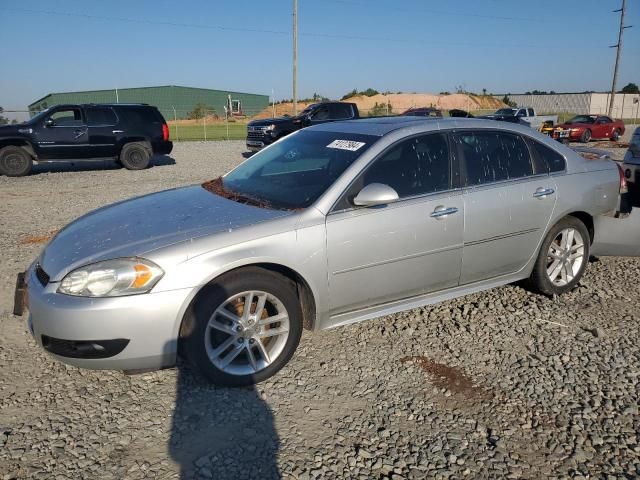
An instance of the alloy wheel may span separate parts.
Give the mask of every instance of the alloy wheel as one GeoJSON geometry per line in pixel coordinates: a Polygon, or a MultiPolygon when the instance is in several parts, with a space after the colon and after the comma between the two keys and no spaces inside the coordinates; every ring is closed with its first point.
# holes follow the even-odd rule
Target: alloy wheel
{"type": "Polygon", "coordinates": [[[254,374],[266,368],[278,358],[284,349],[289,335],[289,316],[283,302],[272,294],[262,291],[246,291],[234,295],[221,304],[210,317],[205,332],[205,346],[208,357],[215,367],[226,373],[234,375],[247,375],[254,374]]]}
{"type": "Polygon", "coordinates": [[[573,228],[567,228],[560,231],[551,243],[548,250],[547,257],[547,274],[550,281],[556,286],[561,287],[566,285],[573,281],[580,271],[584,262],[585,247],[584,240],[579,231],[573,228]]]}

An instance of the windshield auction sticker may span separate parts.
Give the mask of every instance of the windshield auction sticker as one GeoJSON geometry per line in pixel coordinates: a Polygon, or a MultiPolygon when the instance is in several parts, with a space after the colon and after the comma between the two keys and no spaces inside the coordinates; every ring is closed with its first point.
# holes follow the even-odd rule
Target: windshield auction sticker
{"type": "Polygon", "coordinates": [[[364,142],[360,142],[347,140],[335,140],[326,147],[331,148],[352,151],[356,151],[366,144],[364,142]]]}

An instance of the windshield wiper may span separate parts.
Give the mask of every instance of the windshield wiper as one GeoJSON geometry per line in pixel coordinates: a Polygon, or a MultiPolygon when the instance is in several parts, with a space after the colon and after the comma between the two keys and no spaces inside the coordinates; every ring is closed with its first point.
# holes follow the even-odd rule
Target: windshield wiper
{"type": "Polygon", "coordinates": [[[269,201],[256,197],[233,191],[225,187],[221,176],[215,179],[201,184],[202,187],[206,190],[217,195],[230,200],[262,208],[273,209],[277,209],[269,201]]]}

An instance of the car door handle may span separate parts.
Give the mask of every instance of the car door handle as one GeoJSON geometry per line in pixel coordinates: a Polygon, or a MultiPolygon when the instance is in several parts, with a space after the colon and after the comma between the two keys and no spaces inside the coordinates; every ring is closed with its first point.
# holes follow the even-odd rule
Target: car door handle
{"type": "Polygon", "coordinates": [[[74,131],[74,139],[76,139],[80,137],[86,133],[86,130],[77,129],[75,130],[74,131]]]}
{"type": "Polygon", "coordinates": [[[536,190],[533,195],[534,198],[546,198],[546,197],[551,195],[555,192],[554,189],[550,188],[543,188],[541,187],[537,189],[536,190]]]}
{"type": "Polygon", "coordinates": [[[124,133],[124,131],[122,130],[112,130],[112,133],[115,134],[124,133]]]}
{"type": "Polygon", "coordinates": [[[442,219],[457,212],[458,212],[458,208],[454,207],[450,207],[448,208],[443,206],[439,206],[434,209],[434,210],[430,215],[430,217],[438,219],[442,219]]]}

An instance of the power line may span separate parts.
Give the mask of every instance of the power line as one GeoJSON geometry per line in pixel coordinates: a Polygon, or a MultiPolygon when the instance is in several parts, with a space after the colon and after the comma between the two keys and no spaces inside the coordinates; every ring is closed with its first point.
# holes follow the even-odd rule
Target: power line
{"type": "Polygon", "coordinates": [[[614,10],[614,13],[620,13],[620,23],[618,39],[618,43],[609,48],[616,48],[616,56],[613,75],[612,86],[609,105],[608,111],[608,115],[611,116],[613,111],[614,102],[617,78],[619,62],[622,48],[622,40],[624,29],[632,27],[630,26],[624,26],[624,17],[626,9],[626,0],[622,0],[622,6],[620,9],[614,10]]]}
{"type": "MultiPolygon", "coordinates": [[[[220,25],[185,23],[178,22],[156,21],[137,18],[118,17],[46,10],[36,10],[10,7],[12,8],[5,8],[3,12],[12,12],[20,14],[29,14],[59,16],[111,22],[117,21],[122,22],[196,29],[246,32],[290,36],[292,31],[253,28],[231,27],[220,25]]],[[[425,45],[425,39],[412,39],[392,37],[382,37],[339,34],[333,34],[313,32],[300,32],[298,36],[352,40],[425,45]]],[[[549,50],[549,44],[514,44],[509,42],[497,43],[467,42],[455,42],[429,39],[428,44],[433,45],[469,47],[516,48],[531,48],[549,50]]],[[[582,45],[589,48],[605,48],[597,45],[582,45]]]]}
{"type": "Polygon", "coordinates": [[[540,21],[537,19],[519,17],[495,15],[481,14],[458,12],[450,12],[438,10],[427,9],[419,7],[401,7],[395,6],[377,5],[371,2],[367,2],[352,0],[324,0],[324,2],[329,2],[350,5],[356,5],[368,8],[377,7],[381,8],[387,11],[391,10],[396,11],[408,11],[413,13],[418,12],[428,13],[434,15],[464,17],[491,19],[497,20],[520,21],[540,21]]]}

